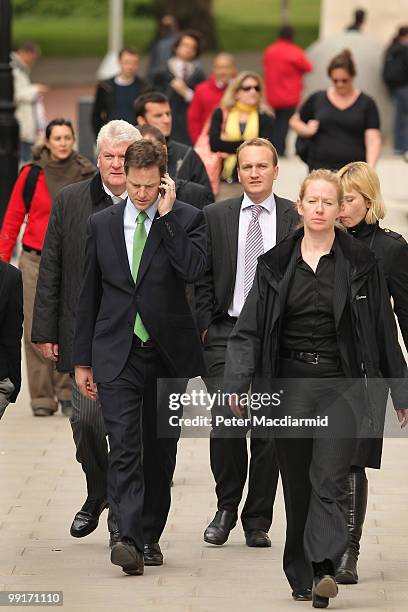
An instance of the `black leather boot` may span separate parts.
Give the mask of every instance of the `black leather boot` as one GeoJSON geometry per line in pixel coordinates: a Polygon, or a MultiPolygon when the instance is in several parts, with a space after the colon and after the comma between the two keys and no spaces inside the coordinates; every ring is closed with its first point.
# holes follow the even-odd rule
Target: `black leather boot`
{"type": "Polygon", "coordinates": [[[348,547],[343,555],[336,573],[336,581],[340,584],[357,584],[358,580],[357,565],[360,547],[360,541],[366,512],[368,493],[368,483],[364,469],[355,468],[350,473],[348,478],[349,488],[349,502],[347,515],[347,519],[349,531],[349,543],[348,547]]]}

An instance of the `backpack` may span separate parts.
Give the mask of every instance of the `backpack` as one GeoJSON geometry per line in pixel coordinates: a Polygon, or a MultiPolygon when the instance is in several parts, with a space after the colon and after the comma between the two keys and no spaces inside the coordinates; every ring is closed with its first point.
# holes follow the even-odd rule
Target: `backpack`
{"type": "Polygon", "coordinates": [[[23,191],[23,199],[25,206],[26,210],[26,214],[29,214],[32,200],[35,190],[41,169],[38,165],[31,165],[30,169],[27,175],[23,191]]]}
{"type": "Polygon", "coordinates": [[[408,84],[408,63],[406,59],[406,55],[408,58],[408,52],[403,45],[397,44],[388,48],[385,54],[382,76],[385,83],[390,89],[408,84]]]}

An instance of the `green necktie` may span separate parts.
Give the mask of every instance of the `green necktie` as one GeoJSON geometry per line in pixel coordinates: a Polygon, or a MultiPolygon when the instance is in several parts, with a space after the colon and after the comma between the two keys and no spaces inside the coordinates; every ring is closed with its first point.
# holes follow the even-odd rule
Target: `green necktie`
{"type": "MultiPolygon", "coordinates": [[[[134,234],[133,243],[132,275],[135,282],[136,283],[137,276],[143,251],[147,238],[147,234],[145,229],[144,222],[147,217],[146,212],[140,211],[136,220],[136,226],[134,234]]],[[[149,335],[143,324],[139,313],[137,313],[134,326],[134,332],[142,342],[146,342],[149,338],[149,335]]]]}

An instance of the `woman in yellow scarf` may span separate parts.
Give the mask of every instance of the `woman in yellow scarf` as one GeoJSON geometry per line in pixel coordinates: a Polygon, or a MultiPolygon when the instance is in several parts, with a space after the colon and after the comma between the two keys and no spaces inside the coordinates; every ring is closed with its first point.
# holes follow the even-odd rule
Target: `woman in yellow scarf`
{"type": "Polygon", "coordinates": [[[235,152],[242,142],[252,137],[263,137],[273,142],[274,116],[263,100],[263,85],[262,78],[257,73],[249,71],[243,71],[229,84],[221,101],[220,107],[215,110],[212,116],[209,134],[210,138],[210,144],[212,151],[227,154],[223,165],[222,178],[229,183],[236,182],[237,178],[236,166],[237,160],[235,152]]]}

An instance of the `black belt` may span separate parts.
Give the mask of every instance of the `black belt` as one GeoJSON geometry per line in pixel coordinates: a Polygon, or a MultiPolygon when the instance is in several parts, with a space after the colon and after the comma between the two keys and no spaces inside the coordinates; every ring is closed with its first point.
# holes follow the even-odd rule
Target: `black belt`
{"type": "Polygon", "coordinates": [[[324,356],[317,353],[312,353],[301,351],[286,350],[284,349],[280,351],[280,356],[286,358],[298,360],[307,363],[315,365],[321,364],[340,365],[340,358],[330,357],[324,356]]]}
{"type": "Polygon", "coordinates": [[[30,253],[32,252],[37,254],[37,255],[41,256],[41,250],[38,250],[34,248],[27,246],[23,244],[22,247],[23,250],[30,253]]]}
{"type": "Polygon", "coordinates": [[[154,347],[155,345],[152,339],[150,337],[147,341],[143,342],[138,336],[134,335],[133,338],[133,347],[148,348],[154,347]]]}

